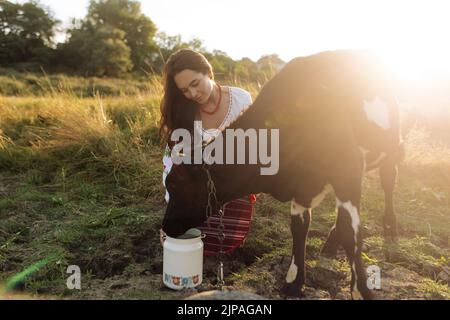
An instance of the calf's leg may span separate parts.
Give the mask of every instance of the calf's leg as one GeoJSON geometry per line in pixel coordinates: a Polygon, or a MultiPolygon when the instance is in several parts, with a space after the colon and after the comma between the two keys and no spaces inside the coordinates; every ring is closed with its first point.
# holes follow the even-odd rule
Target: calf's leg
{"type": "Polygon", "coordinates": [[[359,211],[359,205],[356,199],[349,199],[341,200],[338,195],[337,201],[338,211],[338,215],[336,223],[336,231],[338,234],[340,244],[344,247],[351,269],[352,276],[351,279],[351,294],[353,299],[371,299],[372,295],[370,291],[367,287],[367,283],[366,274],[361,255],[362,251],[362,238],[359,211]]]}
{"type": "Polygon", "coordinates": [[[384,191],[385,199],[385,210],[383,219],[384,235],[387,238],[391,238],[395,239],[397,236],[397,223],[395,214],[393,208],[393,193],[396,181],[397,174],[397,170],[395,162],[392,159],[388,158],[380,165],[380,174],[381,184],[384,191]]]}
{"type": "Polygon", "coordinates": [[[349,148],[346,153],[342,154],[347,156],[341,158],[342,162],[337,163],[332,179],[332,184],[336,195],[337,217],[335,228],[335,238],[340,245],[342,245],[345,251],[351,268],[351,293],[353,299],[372,299],[372,292],[367,288],[367,278],[361,255],[363,240],[361,231],[360,212],[361,186],[362,182],[363,160],[360,153],[353,148],[349,148]]]}
{"type": "Polygon", "coordinates": [[[291,202],[291,230],[293,241],[292,257],[290,266],[286,276],[286,283],[282,289],[282,293],[289,296],[301,297],[304,293],[305,275],[305,264],[306,242],[308,232],[311,219],[311,209],[305,208],[294,201],[291,202]]]}

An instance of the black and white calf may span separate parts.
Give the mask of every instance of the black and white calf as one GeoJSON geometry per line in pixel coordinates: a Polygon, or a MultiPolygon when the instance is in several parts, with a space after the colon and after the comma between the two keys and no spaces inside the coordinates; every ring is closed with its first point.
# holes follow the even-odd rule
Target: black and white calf
{"type": "MultiPolygon", "coordinates": [[[[293,240],[292,261],[286,277],[286,283],[283,290],[287,295],[302,296],[305,279],[305,246],[313,208],[319,205],[328,190],[334,190],[336,196],[337,218],[323,249],[325,253],[334,253],[339,245],[345,249],[352,271],[351,290],[353,298],[372,298],[366,283],[366,276],[361,257],[362,239],[360,216],[361,182],[364,171],[368,169],[379,168],[386,197],[384,224],[386,235],[395,236],[396,231],[392,200],[397,164],[401,154],[401,149],[397,103],[390,92],[389,77],[375,57],[368,53],[349,51],[334,51],[292,60],[272,79],[263,87],[251,108],[228,128],[233,129],[279,129],[279,171],[274,175],[260,175],[261,164],[232,165],[212,164],[209,170],[216,186],[218,201],[224,203],[248,194],[267,193],[282,202],[291,201],[291,229],[293,240]]],[[[206,188],[207,176],[201,165],[191,165],[181,164],[173,168],[165,181],[170,197],[163,223],[163,230],[170,236],[179,236],[188,229],[199,225],[206,220],[205,209],[208,194],[206,188]]]]}

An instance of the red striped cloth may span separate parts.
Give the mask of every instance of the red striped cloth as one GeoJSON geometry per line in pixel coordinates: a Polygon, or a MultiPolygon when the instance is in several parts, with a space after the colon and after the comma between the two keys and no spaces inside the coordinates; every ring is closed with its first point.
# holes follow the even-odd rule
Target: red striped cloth
{"type": "MultiPolygon", "coordinates": [[[[223,242],[223,249],[226,254],[243,245],[250,230],[253,210],[253,206],[256,200],[256,195],[250,195],[229,202],[224,205],[224,214],[223,221],[225,238],[223,242]]],[[[204,222],[199,228],[206,236],[203,240],[204,244],[204,256],[212,256],[218,254],[220,250],[220,245],[217,233],[218,234],[219,216],[217,213],[208,219],[209,221],[210,227],[208,227],[208,223],[204,222]]]]}

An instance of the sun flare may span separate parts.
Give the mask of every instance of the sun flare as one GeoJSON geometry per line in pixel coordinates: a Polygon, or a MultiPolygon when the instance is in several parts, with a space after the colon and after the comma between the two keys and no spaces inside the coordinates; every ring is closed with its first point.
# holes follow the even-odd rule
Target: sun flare
{"type": "Polygon", "coordinates": [[[421,80],[425,77],[429,76],[433,74],[446,73],[450,72],[450,48],[441,48],[434,50],[423,48],[423,50],[418,50],[416,47],[416,50],[377,50],[380,55],[385,62],[401,80],[409,82],[416,82],[421,80]]]}

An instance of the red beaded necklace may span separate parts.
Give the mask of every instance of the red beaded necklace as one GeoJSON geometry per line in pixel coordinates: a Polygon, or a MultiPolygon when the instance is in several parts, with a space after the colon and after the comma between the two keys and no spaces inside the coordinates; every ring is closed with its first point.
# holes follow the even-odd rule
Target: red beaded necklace
{"type": "Polygon", "coordinates": [[[200,107],[200,110],[205,113],[211,115],[215,114],[219,109],[221,103],[222,97],[222,92],[221,88],[219,84],[217,84],[219,91],[219,98],[217,103],[213,111],[208,111],[200,107]]]}

